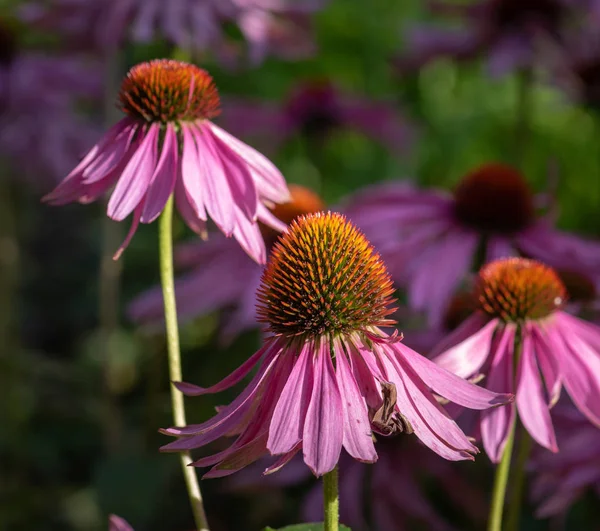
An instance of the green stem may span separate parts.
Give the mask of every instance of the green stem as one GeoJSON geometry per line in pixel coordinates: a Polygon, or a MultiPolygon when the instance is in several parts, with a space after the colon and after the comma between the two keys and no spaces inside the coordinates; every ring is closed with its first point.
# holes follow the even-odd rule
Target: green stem
{"type": "MultiPolygon", "coordinates": [[[[159,250],[161,283],[163,294],[169,371],[173,417],[175,426],[182,427],[186,425],[185,407],[183,394],[174,386],[172,382],[182,381],[180,348],[174,284],[173,257],[172,226],[173,210],[173,195],[167,202],[159,220],[159,250]]],[[[195,469],[191,464],[193,460],[188,452],[180,452],[180,459],[186,485],[191,504],[197,531],[209,531],[200,489],[195,469]]]]}
{"type": "Polygon", "coordinates": [[[506,489],[508,482],[511,459],[514,442],[515,429],[516,423],[516,415],[511,424],[503,455],[500,463],[497,468],[494,483],[492,501],[488,526],[488,531],[502,531],[502,521],[504,505],[506,494],[506,489]]]}
{"type": "Polygon", "coordinates": [[[512,489],[511,498],[508,508],[506,531],[517,531],[519,527],[525,480],[525,468],[530,453],[532,440],[527,431],[521,425],[520,434],[521,436],[518,444],[517,457],[513,473],[511,484],[512,489]]]}
{"type": "MultiPolygon", "coordinates": [[[[488,523],[488,531],[502,531],[502,527],[503,513],[509,476],[511,460],[512,456],[518,415],[515,410],[514,416],[509,428],[509,432],[503,453],[501,461],[496,470],[493,489],[492,501],[488,523]]],[[[513,374],[516,375],[516,371],[520,358],[522,347],[522,330],[518,328],[515,334],[514,345],[513,368],[513,374]]],[[[506,407],[515,407],[515,405],[503,406],[506,407]]]]}
{"type": "Polygon", "coordinates": [[[338,470],[337,466],[331,471],[323,476],[324,509],[324,531],[338,531],[339,527],[339,506],[338,483],[338,470]]]}

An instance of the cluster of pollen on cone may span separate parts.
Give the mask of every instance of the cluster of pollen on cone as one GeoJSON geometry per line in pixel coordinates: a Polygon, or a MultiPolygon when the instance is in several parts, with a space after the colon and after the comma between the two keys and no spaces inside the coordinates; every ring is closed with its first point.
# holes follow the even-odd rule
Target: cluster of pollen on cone
{"type": "Polygon", "coordinates": [[[499,163],[490,163],[481,166],[465,176],[459,183],[454,192],[455,216],[461,223],[481,232],[508,234],[516,232],[525,228],[533,221],[535,213],[533,194],[521,173],[510,166],[499,163]]]}
{"type": "Polygon", "coordinates": [[[566,299],[566,289],[556,272],[551,268],[536,261],[522,258],[506,258],[489,263],[480,270],[476,288],[476,296],[479,308],[492,317],[499,318],[506,322],[520,322],[526,320],[534,320],[546,317],[563,306],[566,299]]]}
{"type": "Polygon", "coordinates": [[[394,323],[388,317],[395,309],[390,307],[394,290],[391,279],[381,259],[364,236],[340,214],[319,212],[297,218],[276,244],[263,275],[261,285],[258,291],[258,313],[260,321],[267,323],[274,334],[288,336],[322,336],[362,330],[370,326],[382,326],[394,323]]]}
{"type": "Polygon", "coordinates": [[[167,59],[158,59],[136,65],[128,73],[122,83],[119,95],[120,108],[129,116],[149,122],[163,122],[192,121],[202,119],[209,119],[219,114],[219,95],[212,78],[206,71],[194,65],[179,61],[167,59]]]}

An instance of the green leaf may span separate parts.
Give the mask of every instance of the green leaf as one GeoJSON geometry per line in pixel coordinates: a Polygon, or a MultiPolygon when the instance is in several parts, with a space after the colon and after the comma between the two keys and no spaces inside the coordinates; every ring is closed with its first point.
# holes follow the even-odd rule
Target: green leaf
{"type": "MultiPolygon", "coordinates": [[[[266,527],[263,531],[324,531],[324,524],[321,522],[317,523],[313,523],[297,524],[285,527],[278,530],[270,527],[266,527]]],[[[341,525],[339,527],[339,531],[351,531],[351,529],[345,526],[341,525]]]]}

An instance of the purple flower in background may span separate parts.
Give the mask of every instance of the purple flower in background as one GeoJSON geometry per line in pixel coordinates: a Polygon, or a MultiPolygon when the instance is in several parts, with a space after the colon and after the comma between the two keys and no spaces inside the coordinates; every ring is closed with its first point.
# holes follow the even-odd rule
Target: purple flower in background
{"type": "Polygon", "coordinates": [[[516,393],[515,405],[484,412],[481,417],[481,433],[484,447],[492,462],[498,462],[502,455],[511,424],[517,409],[522,423],[537,443],[554,452],[559,451],[549,409],[557,402],[563,385],[579,410],[594,424],[600,425],[600,328],[561,311],[567,293],[557,274],[550,268],[538,262],[520,258],[509,258],[490,263],[480,270],[476,291],[479,309],[437,347],[434,361],[440,366],[464,378],[485,374],[485,387],[496,392],[516,393]],[[521,352],[514,353],[515,335],[520,334],[522,345],[521,352]]]}
{"type": "MultiPolygon", "coordinates": [[[[222,340],[229,342],[242,332],[257,327],[256,313],[257,291],[264,268],[247,257],[236,243],[223,237],[214,237],[208,242],[194,242],[181,245],[176,251],[176,264],[179,269],[187,271],[176,280],[175,286],[178,314],[181,322],[221,309],[228,309],[221,333],[222,340]]],[[[299,216],[323,210],[325,205],[318,195],[303,186],[291,184],[289,188],[292,200],[287,203],[276,205],[272,210],[272,214],[284,223],[289,224],[299,216]]],[[[164,318],[162,294],[160,287],[155,287],[137,297],[129,307],[128,312],[132,320],[141,324],[151,325],[161,323],[164,318]]],[[[274,243],[279,233],[266,226],[261,227],[268,250],[274,243]]]]}
{"type": "Polygon", "coordinates": [[[494,163],[481,166],[462,179],[452,195],[442,191],[418,189],[404,182],[387,183],[359,191],[344,208],[344,212],[364,231],[384,258],[396,282],[407,289],[409,307],[427,312],[430,327],[439,327],[452,296],[469,275],[472,265],[478,256],[478,249],[483,245],[483,263],[507,256],[520,255],[540,260],[555,268],[581,274],[596,284],[600,281],[600,244],[557,230],[545,218],[536,218],[535,199],[521,174],[513,168],[502,164],[494,163]]]}
{"type": "Polygon", "coordinates": [[[210,121],[218,112],[219,100],[217,90],[209,74],[197,66],[173,60],[154,60],[134,66],[123,81],[119,97],[121,110],[126,114],[85,157],[81,162],[45,200],[52,204],[60,205],[76,201],[88,203],[96,200],[114,186],[107,210],[109,218],[120,221],[133,214],[131,229],[115,258],[126,248],[140,223],[152,223],[159,215],[173,192],[178,209],[188,226],[202,236],[206,236],[206,222],[209,216],[226,236],[234,236],[243,249],[258,263],[266,261],[266,251],[257,220],[281,231],[286,227],[270,213],[266,206],[290,200],[284,177],[269,160],[210,121]]]}
{"type": "Polygon", "coordinates": [[[133,528],[128,524],[126,520],[116,515],[110,515],[109,520],[109,531],[133,531],[133,528]]]}
{"type": "Polygon", "coordinates": [[[10,30],[0,25],[0,153],[21,173],[25,174],[33,185],[39,187],[42,182],[51,187],[75,164],[86,148],[98,138],[100,131],[89,121],[75,111],[75,105],[86,100],[98,100],[101,94],[101,79],[97,72],[97,64],[72,57],[47,56],[39,53],[21,52],[10,30]]]}
{"type": "Polygon", "coordinates": [[[189,384],[177,384],[187,395],[201,395],[221,391],[237,383],[258,365],[254,378],[232,403],[220,409],[216,416],[202,424],[168,429],[163,432],[180,438],[162,448],[166,451],[190,450],[201,447],[226,435],[239,434],[231,446],[224,451],[195,461],[196,466],[214,466],[204,477],[219,477],[234,473],[269,453],[281,456],[265,473],[271,473],[282,467],[302,449],[304,461],[317,477],[332,470],[339,461],[342,447],[355,459],[369,464],[378,460],[371,431],[387,434],[400,431],[412,432],[432,450],[448,460],[472,459],[477,449],[436,401],[431,390],[452,401],[472,409],[483,409],[506,403],[513,396],[497,394],[475,386],[436,365],[381,331],[379,326],[388,326],[393,285],[384,265],[365,237],[338,213],[318,213],[295,220],[274,247],[259,289],[258,317],[267,324],[272,335],[266,339],[263,347],[220,383],[206,389],[189,384]]]}
{"type": "Polygon", "coordinates": [[[548,40],[559,41],[564,30],[574,16],[584,14],[583,10],[577,11],[577,7],[584,8],[572,0],[482,0],[472,3],[462,4],[434,1],[429,3],[432,13],[448,16],[461,21],[463,26],[460,30],[423,26],[409,30],[407,52],[397,61],[401,69],[420,67],[433,59],[443,56],[453,57],[457,59],[471,59],[482,56],[486,56],[490,72],[494,75],[502,75],[516,69],[534,67],[540,43],[548,40]]]}
{"type": "Polygon", "coordinates": [[[141,43],[147,43],[161,37],[183,50],[214,53],[223,62],[232,63],[239,54],[238,45],[225,34],[224,26],[230,24],[237,25],[248,44],[248,60],[253,64],[259,63],[269,54],[294,59],[311,54],[314,50],[310,32],[310,14],[320,9],[324,2],[320,0],[179,0],[165,2],[159,0],[52,0],[50,4],[39,2],[29,2],[20,9],[21,18],[51,31],[59,31],[62,35],[75,40],[78,46],[98,47],[104,50],[115,50],[128,40],[141,43]]]}
{"type": "Polygon", "coordinates": [[[314,80],[299,84],[289,95],[283,104],[238,100],[229,101],[222,117],[224,124],[238,136],[263,138],[273,150],[297,133],[319,139],[326,137],[328,133],[338,128],[346,128],[355,130],[383,144],[395,153],[408,148],[413,136],[412,129],[405,118],[398,112],[396,105],[390,102],[376,101],[344,94],[328,80],[314,80]]]}
{"type": "Polygon", "coordinates": [[[557,438],[560,443],[560,452],[555,455],[541,449],[535,453],[530,467],[535,476],[531,490],[532,497],[538,506],[536,514],[540,519],[564,513],[588,489],[595,489],[596,495],[600,497],[600,429],[590,424],[584,416],[569,404],[561,404],[552,412],[553,420],[556,427],[557,438]]]}

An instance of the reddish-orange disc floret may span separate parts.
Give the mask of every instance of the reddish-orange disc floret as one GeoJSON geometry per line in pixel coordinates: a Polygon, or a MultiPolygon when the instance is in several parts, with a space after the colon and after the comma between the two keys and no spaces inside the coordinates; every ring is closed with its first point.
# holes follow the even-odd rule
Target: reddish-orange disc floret
{"type": "Polygon", "coordinates": [[[136,65],[128,73],[122,83],[119,95],[120,108],[131,117],[151,122],[162,122],[193,121],[201,119],[209,119],[219,114],[219,98],[217,89],[211,76],[204,70],[194,65],[179,61],[167,59],[157,59],[136,65]]]}
{"type": "Polygon", "coordinates": [[[476,288],[476,295],[480,309],[493,317],[502,319],[506,322],[520,322],[526,320],[535,320],[545,318],[564,305],[566,298],[566,289],[556,272],[551,268],[537,261],[521,258],[506,258],[489,263],[480,270],[476,288]]]}
{"type": "Polygon", "coordinates": [[[319,213],[298,217],[276,244],[266,267],[258,293],[258,313],[260,321],[268,323],[270,331],[275,334],[289,336],[318,336],[363,330],[367,327],[394,324],[388,317],[395,309],[390,307],[394,290],[392,281],[383,262],[363,234],[339,213],[319,213]]]}

